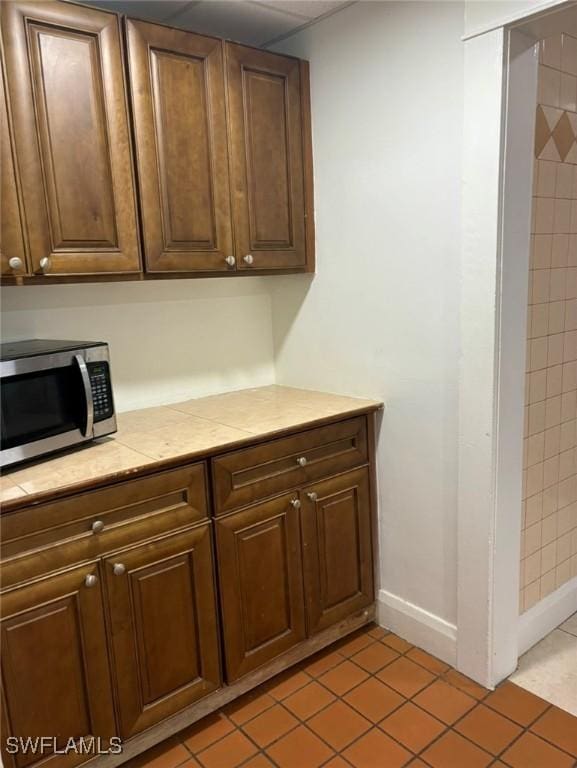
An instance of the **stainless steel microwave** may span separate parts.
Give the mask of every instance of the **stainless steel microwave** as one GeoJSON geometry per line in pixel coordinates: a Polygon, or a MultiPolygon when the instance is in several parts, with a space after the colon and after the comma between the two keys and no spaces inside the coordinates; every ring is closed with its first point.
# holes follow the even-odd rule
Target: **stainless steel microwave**
{"type": "Polygon", "coordinates": [[[101,342],[62,341],[37,339],[0,344],[0,388],[1,422],[0,466],[5,467],[92,440],[117,431],[112,388],[108,344],[101,342]]]}

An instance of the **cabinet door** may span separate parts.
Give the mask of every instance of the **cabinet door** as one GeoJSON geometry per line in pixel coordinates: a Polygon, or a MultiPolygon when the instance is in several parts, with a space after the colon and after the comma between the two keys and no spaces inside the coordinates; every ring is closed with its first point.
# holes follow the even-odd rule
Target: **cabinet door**
{"type": "Polygon", "coordinates": [[[230,43],[226,45],[227,59],[227,80],[230,126],[231,161],[233,185],[233,207],[238,269],[282,269],[303,267],[306,263],[305,244],[305,205],[303,171],[303,153],[300,64],[299,60],[230,43]]]}
{"type": "Polygon", "coordinates": [[[17,190],[14,164],[10,136],[2,72],[0,72],[0,197],[2,208],[0,215],[0,266],[1,274],[17,276],[26,274],[27,266],[21,215],[17,190]]]}
{"type": "Polygon", "coordinates": [[[222,42],[217,39],[139,21],[127,20],[129,68],[141,197],[146,271],[218,271],[230,269],[225,259],[233,255],[227,144],[222,42]]]}
{"type": "Polygon", "coordinates": [[[120,736],[128,738],[173,714],[218,688],[220,684],[219,655],[210,523],[184,532],[121,552],[105,561],[113,653],[113,668],[120,719],[120,736]]]}
{"type": "Polygon", "coordinates": [[[15,2],[0,3],[9,101],[12,111],[16,155],[20,171],[32,271],[47,274],[80,274],[139,271],[138,230],[118,16],[101,11],[61,2],[15,2]]]}
{"type": "MultiPolygon", "coordinates": [[[[113,711],[102,597],[96,564],[92,563],[4,593],[2,599],[1,645],[6,727],[9,735],[17,737],[57,737],[57,745],[61,750],[71,738],[94,736],[106,739],[116,733],[113,711]]],[[[46,754],[29,752],[14,757],[15,766],[31,766],[46,760],[46,754]]],[[[47,760],[65,766],[73,766],[88,759],[86,755],[77,755],[72,751],[65,757],[54,755],[47,760]]]]}
{"type": "Polygon", "coordinates": [[[267,662],[305,638],[305,630],[300,543],[299,512],[291,503],[295,498],[294,494],[285,495],[218,519],[216,523],[220,589],[227,676],[229,682],[236,679],[267,662]]]}
{"type": "Polygon", "coordinates": [[[308,633],[314,634],[374,602],[370,496],[368,469],[362,468],[309,486],[302,494],[302,529],[304,577],[308,633]]]}

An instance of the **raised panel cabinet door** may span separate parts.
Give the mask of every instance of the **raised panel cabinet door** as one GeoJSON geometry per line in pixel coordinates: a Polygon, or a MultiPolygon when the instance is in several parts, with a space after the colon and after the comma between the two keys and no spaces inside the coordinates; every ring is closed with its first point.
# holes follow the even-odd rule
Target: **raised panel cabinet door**
{"type": "Polygon", "coordinates": [[[0,201],[1,205],[0,216],[0,266],[1,274],[15,276],[27,274],[27,263],[20,207],[16,182],[15,170],[10,135],[4,87],[3,74],[0,70],[0,201]]]}
{"type": "Polygon", "coordinates": [[[238,269],[279,269],[302,268],[306,265],[305,204],[303,136],[303,120],[301,100],[301,64],[299,60],[227,42],[226,47],[234,224],[238,269]]]}
{"type": "Polygon", "coordinates": [[[135,129],[136,151],[139,174],[146,269],[150,272],[167,271],[189,272],[230,270],[233,252],[227,141],[222,40],[129,19],[126,23],[128,46],[129,72],[135,129]]]}
{"type": "Polygon", "coordinates": [[[113,655],[113,674],[120,720],[120,736],[128,738],[190,705],[220,686],[219,648],[210,523],[127,550],[106,559],[105,564],[113,655]]]}
{"type": "MultiPolygon", "coordinates": [[[[101,737],[103,748],[108,738],[116,734],[101,587],[97,563],[90,563],[2,594],[1,649],[2,680],[7,733],[2,734],[3,747],[7,735],[15,737],[57,737],[56,748],[62,750],[71,738],[77,740],[81,737],[101,737]]],[[[77,754],[72,750],[66,756],[54,754],[47,745],[44,755],[38,750],[7,757],[7,763],[22,767],[55,762],[58,766],[73,766],[85,761],[90,755],[77,754]]]]}
{"type": "Polygon", "coordinates": [[[231,682],[274,658],[305,638],[305,629],[298,501],[295,494],[285,495],[220,518],[215,522],[222,617],[227,680],[231,682]]]}
{"type": "Polygon", "coordinates": [[[308,633],[313,634],[322,630],[373,603],[374,599],[371,521],[371,505],[369,487],[369,472],[366,467],[308,486],[302,493],[302,527],[304,582],[308,633]]]}
{"type": "Polygon", "coordinates": [[[47,275],[134,272],[140,271],[138,228],[119,22],[115,14],[63,2],[16,2],[0,3],[8,98],[11,106],[17,164],[20,173],[32,271],[47,275]]]}

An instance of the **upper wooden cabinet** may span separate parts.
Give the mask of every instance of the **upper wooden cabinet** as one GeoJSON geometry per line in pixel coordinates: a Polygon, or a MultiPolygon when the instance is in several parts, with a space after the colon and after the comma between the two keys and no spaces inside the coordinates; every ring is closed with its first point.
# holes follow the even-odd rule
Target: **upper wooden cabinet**
{"type": "Polygon", "coordinates": [[[139,172],[146,269],[150,271],[223,271],[231,268],[226,260],[234,255],[230,206],[225,98],[222,41],[216,39],[144,22],[127,20],[129,72],[134,118],[136,152],[139,172]]]}
{"type": "Polygon", "coordinates": [[[2,275],[30,282],[98,276],[130,279],[174,275],[204,275],[314,271],[314,246],[308,62],[156,24],[125,19],[126,52],[122,41],[120,17],[113,13],[56,0],[14,0],[0,4],[8,121],[2,114],[2,275]]]}
{"type": "Polygon", "coordinates": [[[138,272],[140,268],[136,203],[121,49],[119,20],[116,15],[72,4],[56,2],[8,2],[0,4],[7,85],[12,113],[16,157],[21,180],[32,272],[50,275],[138,272]]]}
{"type": "Polygon", "coordinates": [[[306,214],[303,139],[304,121],[302,99],[304,86],[302,64],[299,60],[235,44],[228,43],[226,47],[231,163],[233,183],[233,203],[236,249],[239,270],[303,268],[307,262],[305,219],[306,214]]]}

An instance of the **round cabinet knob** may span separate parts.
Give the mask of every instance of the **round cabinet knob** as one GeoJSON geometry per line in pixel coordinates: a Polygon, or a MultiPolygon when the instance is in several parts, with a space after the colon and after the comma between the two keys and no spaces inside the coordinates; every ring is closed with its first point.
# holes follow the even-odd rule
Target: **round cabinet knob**
{"type": "Polygon", "coordinates": [[[299,499],[291,499],[290,503],[294,509],[300,509],[301,505],[301,503],[299,499]]]}
{"type": "Polygon", "coordinates": [[[229,267],[233,267],[236,263],[236,260],[234,256],[230,255],[225,258],[225,261],[229,267]]]}
{"type": "Polygon", "coordinates": [[[9,264],[10,268],[14,270],[18,270],[22,268],[23,266],[23,262],[21,258],[17,257],[13,257],[9,259],[9,264]]]}
{"type": "Polygon", "coordinates": [[[113,571],[114,575],[119,576],[123,575],[126,571],[126,568],[124,564],[120,563],[115,563],[113,566],[113,571]]]}
{"type": "Polygon", "coordinates": [[[99,533],[103,531],[104,529],[104,522],[100,520],[97,520],[92,523],[91,529],[93,533],[99,533]]]}
{"type": "Polygon", "coordinates": [[[307,458],[303,456],[296,459],[297,463],[300,467],[303,467],[307,465],[307,458]]]}
{"type": "Polygon", "coordinates": [[[315,502],[317,501],[318,497],[317,493],[313,492],[307,492],[307,496],[310,501],[315,502]]]}
{"type": "Polygon", "coordinates": [[[97,576],[94,574],[88,574],[85,578],[85,586],[88,588],[94,587],[97,584],[98,580],[97,576]]]}
{"type": "Polygon", "coordinates": [[[250,266],[251,265],[254,263],[254,259],[252,255],[253,254],[246,254],[243,258],[243,260],[246,264],[250,266]]]}
{"type": "Polygon", "coordinates": [[[44,271],[44,272],[48,270],[50,266],[50,259],[47,257],[42,257],[40,260],[39,265],[42,271],[44,271]]]}

